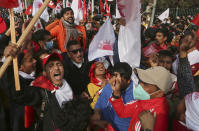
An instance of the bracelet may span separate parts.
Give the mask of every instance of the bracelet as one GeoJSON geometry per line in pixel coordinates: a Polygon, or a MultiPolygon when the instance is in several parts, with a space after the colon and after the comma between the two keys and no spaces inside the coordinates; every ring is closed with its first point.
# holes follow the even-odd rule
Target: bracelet
{"type": "Polygon", "coordinates": [[[113,92],[112,94],[112,97],[115,99],[119,99],[121,97],[119,96],[115,96],[113,92]]]}

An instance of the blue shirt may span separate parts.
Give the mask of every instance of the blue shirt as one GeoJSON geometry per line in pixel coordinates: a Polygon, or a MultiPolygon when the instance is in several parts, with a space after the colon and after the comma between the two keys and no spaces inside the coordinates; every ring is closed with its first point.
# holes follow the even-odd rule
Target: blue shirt
{"type": "MultiPolygon", "coordinates": [[[[102,118],[107,121],[110,122],[116,131],[127,131],[130,123],[131,118],[119,118],[115,112],[110,102],[109,103],[109,99],[112,95],[112,89],[110,84],[108,84],[103,88],[102,92],[99,97],[97,102],[95,106],[95,109],[100,109],[102,114],[102,118]]],[[[133,100],[134,100],[133,95],[133,82],[132,80],[129,86],[126,90],[121,93],[121,95],[125,104],[133,100]]]]}

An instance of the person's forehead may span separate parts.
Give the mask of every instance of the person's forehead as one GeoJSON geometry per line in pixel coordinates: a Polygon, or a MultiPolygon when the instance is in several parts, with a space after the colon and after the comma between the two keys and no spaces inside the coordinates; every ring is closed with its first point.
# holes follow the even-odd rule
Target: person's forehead
{"type": "Polygon", "coordinates": [[[47,65],[59,63],[63,63],[59,60],[52,60],[48,62],[47,65]]]}
{"type": "Polygon", "coordinates": [[[74,12],[71,10],[69,10],[65,12],[65,14],[72,13],[74,12]]]}
{"type": "Polygon", "coordinates": [[[70,50],[78,49],[82,47],[81,46],[78,42],[77,44],[73,45],[70,46],[70,50]]]}

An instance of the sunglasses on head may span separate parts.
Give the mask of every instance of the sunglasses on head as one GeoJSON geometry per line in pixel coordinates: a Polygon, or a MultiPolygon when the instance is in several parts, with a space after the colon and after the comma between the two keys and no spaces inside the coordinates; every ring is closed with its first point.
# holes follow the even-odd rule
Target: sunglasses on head
{"type": "Polygon", "coordinates": [[[79,48],[79,49],[68,51],[74,54],[77,54],[79,51],[81,53],[83,51],[82,48],[79,48]]]}

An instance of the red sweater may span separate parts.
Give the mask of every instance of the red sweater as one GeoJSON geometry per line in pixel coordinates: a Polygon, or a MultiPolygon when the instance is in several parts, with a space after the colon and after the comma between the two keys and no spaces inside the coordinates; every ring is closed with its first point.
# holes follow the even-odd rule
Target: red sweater
{"type": "Polygon", "coordinates": [[[167,131],[168,129],[168,118],[169,106],[167,100],[163,97],[159,98],[158,98],[147,100],[135,100],[124,105],[122,98],[115,100],[114,101],[111,97],[109,100],[111,102],[114,109],[118,116],[122,118],[126,118],[130,117],[132,118],[129,126],[128,131],[132,131],[132,127],[133,127],[133,131],[140,131],[141,127],[141,125],[138,116],[141,112],[145,110],[149,110],[153,113],[156,112],[156,121],[154,129],[154,131],[167,131]]]}

